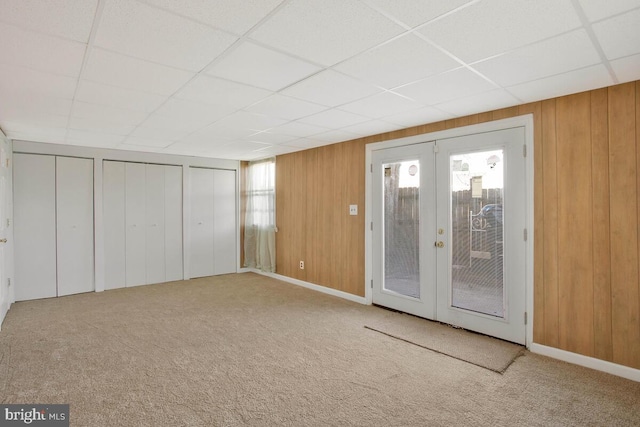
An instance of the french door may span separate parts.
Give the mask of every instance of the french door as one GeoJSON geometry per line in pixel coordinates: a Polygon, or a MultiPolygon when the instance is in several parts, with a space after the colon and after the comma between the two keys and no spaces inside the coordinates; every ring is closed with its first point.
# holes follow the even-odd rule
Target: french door
{"type": "Polygon", "coordinates": [[[518,343],[525,344],[525,222],[526,208],[524,144],[524,127],[503,130],[373,151],[373,234],[373,303],[426,318],[443,322],[518,343]]]}

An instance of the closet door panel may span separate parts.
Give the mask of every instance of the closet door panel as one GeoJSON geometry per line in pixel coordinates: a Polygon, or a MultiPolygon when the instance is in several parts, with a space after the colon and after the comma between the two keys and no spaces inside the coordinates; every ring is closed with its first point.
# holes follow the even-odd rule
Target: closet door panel
{"type": "Polygon", "coordinates": [[[62,157],[56,157],[56,202],[57,224],[57,274],[58,296],[94,291],[94,244],[93,185],[93,160],[89,159],[62,157]]]}
{"type": "Polygon", "coordinates": [[[214,210],[214,203],[213,199],[214,187],[214,171],[210,169],[190,168],[190,201],[191,208],[190,231],[190,277],[197,277],[209,276],[214,274],[214,267],[213,263],[214,253],[214,226],[213,222],[214,210]]]}
{"type": "Polygon", "coordinates": [[[183,280],[183,223],[182,219],[183,215],[182,178],[182,168],[178,166],[164,166],[165,181],[165,245],[165,269],[166,281],[183,280]]]}
{"type": "Polygon", "coordinates": [[[126,236],[126,246],[125,250],[126,258],[126,287],[146,284],[146,198],[145,194],[146,174],[146,169],[144,164],[131,163],[125,163],[125,214],[126,236]]]}
{"type": "Polygon", "coordinates": [[[125,243],[125,162],[103,161],[103,210],[105,269],[105,290],[125,287],[126,281],[125,270],[126,266],[125,243]]]}
{"type": "Polygon", "coordinates": [[[165,282],[165,179],[164,166],[160,165],[146,165],[146,264],[146,283],[150,284],[155,283],[165,282]]]}
{"type": "Polygon", "coordinates": [[[213,193],[214,205],[214,253],[213,257],[214,265],[214,274],[236,273],[236,261],[237,257],[236,244],[236,178],[235,171],[225,170],[214,170],[214,189],[213,193]]]}
{"type": "Polygon", "coordinates": [[[15,297],[17,301],[51,297],[55,297],[57,293],[56,280],[56,230],[55,207],[55,157],[50,156],[15,153],[13,159],[14,213],[14,251],[15,297]]]}

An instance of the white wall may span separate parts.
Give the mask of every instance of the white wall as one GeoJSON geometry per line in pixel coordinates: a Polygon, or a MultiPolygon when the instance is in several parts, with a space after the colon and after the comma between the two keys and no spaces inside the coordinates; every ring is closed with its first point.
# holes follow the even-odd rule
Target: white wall
{"type": "Polygon", "coordinates": [[[0,130],[0,163],[4,163],[0,168],[0,180],[4,177],[4,190],[0,189],[0,223],[0,239],[7,239],[7,243],[0,243],[0,327],[11,305],[15,300],[13,287],[9,284],[13,277],[13,218],[12,169],[13,165],[12,152],[12,144],[0,130]]]}
{"type": "MultiPolygon", "coordinates": [[[[239,216],[239,185],[238,181],[240,165],[238,161],[218,159],[181,156],[155,153],[146,153],[52,144],[39,143],[24,141],[13,141],[13,152],[22,153],[43,154],[90,158],[94,159],[94,174],[95,268],[95,290],[99,292],[105,290],[104,235],[103,212],[103,160],[111,160],[172,165],[182,166],[183,180],[183,253],[184,279],[190,278],[189,260],[190,256],[189,249],[190,230],[188,218],[190,218],[190,201],[189,186],[190,182],[189,171],[191,166],[231,170],[236,171],[236,211],[239,216]]],[[[239,262],[240,256],[238,243],[236,254],[236,271],[240,268],[239,262]]],[[[238,242],[240,234],[238,225],[236,234],[238,242]]],[[[240,224],[239,217],[235,224],[240,224]]]]}

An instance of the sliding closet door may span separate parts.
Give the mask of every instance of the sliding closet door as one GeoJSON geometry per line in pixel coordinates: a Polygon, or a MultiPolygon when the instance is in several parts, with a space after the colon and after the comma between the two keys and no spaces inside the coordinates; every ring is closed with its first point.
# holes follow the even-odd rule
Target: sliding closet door
{"type": "Polygon", "coordinates": [[[51,156],[15,153],[14,158],[13,178],[14,192],[14,239],[15,297],[17,301],[53,297],[57,296],[56,279],[56,229],[55,206],[55,157],[51,156]]]}
{"type": "Polygon", "coordinates": [[[146,180],[146,165],[134,163],[125,163],[125,207],[126,237],[126,287],[146,284],[146,210],[145,206],[146,202],[145,188],[146,180]]]}
{"type": "Polygon", "coordinates": [[[212,169],[190,168],[190,188],[191,210],[190,232],[191,236],[190,241],[190,277],[197,277],[210,276],[214,274],[214,243],[213,239],[214,233],[214,172],[212,169]]]}
{"type": "Polygon", "coordinates": [[[236,197],[236,184],[235,171],[225,170],[214,170],[214,189],[213,193],[214,207],[214,214],[213,218],[214,230],[213,234],[214,244],[214,253],[213,257],[214,267],[214,274],[236,273],[236,197]]]}
{"type": "Polygon", "coordinates": [[[146,283],[150,284],[155,283],[160,283],[165,281],[165,181],[164,166],[160,165],[146,165],[146,264],[146,283]]]}
{"type": "Polygon", "coordinates": [[[93,160],[89,159],[62,157],[56,157],[56,204],[57,226],[57,274],[58,296],[89,292],[95,289],[94,284],[93,193],[93,160]]]}
{"type": "Polygon", "coordinates": [[[125,271],[126,261],[125,246],[125,164],[121,162],[103,161],[103,210],[105,273],[105,290],[126,287],[126,278],[125,271]]]}
{"type": "Polygon", "coordinates": [[[182,186],[182,168],[177,166],[164,166],[164,199],[165,203],[164,207],[165,223],[164,245],[165,265],[165,281],[183,280],[183,226],[182,215],[183,209],[182,186]]]}

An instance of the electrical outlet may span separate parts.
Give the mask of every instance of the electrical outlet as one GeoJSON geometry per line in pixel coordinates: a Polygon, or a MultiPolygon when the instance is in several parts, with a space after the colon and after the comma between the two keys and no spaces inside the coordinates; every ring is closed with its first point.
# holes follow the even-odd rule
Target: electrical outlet
{"type": "Polygon", "coordinates": [[[358,215],[358,205],[350,205],[349,207],[349,211],[350,215],[354,216],[358,215]]]}
{"type": "Polygon", "coordinates": [[[304,261],[301,260],[299,263],[299,268],[302,270],[304,270],[304,261]]]}

